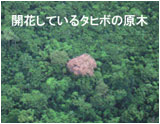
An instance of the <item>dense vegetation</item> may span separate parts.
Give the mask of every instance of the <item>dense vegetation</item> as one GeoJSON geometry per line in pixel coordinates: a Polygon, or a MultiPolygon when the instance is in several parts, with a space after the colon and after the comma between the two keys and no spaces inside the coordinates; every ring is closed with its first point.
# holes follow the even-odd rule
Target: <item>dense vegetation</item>
{"type": "Polygon", "coordinates": [[[4,122],[52,122],[137,122],[159,122],[159,80],[158,76],[159,66],[158,56],[159,46],[158,36],[159,32],[159,2],[32,2],[9,2],[2,2],[1,13],[2,17],[1,44],[1,55],[2,59],[1,64],[1,91],[1,121],[4,122]],[[82,15],[100,17],[106,14],[125,16],[133,14],[139,16],[142,14],[147,17],[148,25],[140,26],[125,26],[107,25],[105,28],[103,25],[95,26],[90,25],[73,27],[69,23],[54,27],[47,24],[41,27],[37,26],[29,27],[11,27],[12,15],[16,14],[23,15],[39,15],[42,22],[45,21],[45,16],[54,16],[56,15],[69,17],[75,14],[80,18],[82,15]],[[68,71],[65,64],[69,60],[84,53],[88,53],[96,60],[97,66],[93,76],[76,76],[68,71]]]}

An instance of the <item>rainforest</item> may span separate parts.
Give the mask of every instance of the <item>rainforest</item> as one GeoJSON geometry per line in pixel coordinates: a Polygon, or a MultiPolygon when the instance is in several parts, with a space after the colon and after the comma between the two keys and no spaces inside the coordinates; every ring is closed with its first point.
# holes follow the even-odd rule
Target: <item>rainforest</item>
{"type": "MultiPolygon", "coordinates": [[[[158,123],[159,121],[159,1],[133,1],[129,2],[115,1],[56,1],[3,1],[1,4],[1,122],[6,123],[158,123]],[[129,26],[108,24],[95,26],[90,24],[74,26],[62,19],[63,24],[58,26],[51,26],[46,19],[47,16],[55,16],[66,17],[71,19],[70,15],[77,15],[78,20],[84,16],[99,18],[109,14],[113,17],[118,15],[122,17],[126,15],[134,15],[139,18],[142,14],[146,19],[147,24],[142,25],[133,25],[129,26]],[[45,26],[12,26],[12,15],[31,15],[40,17],[40,23],[45,22],[45,26]],[[76,62],[78,68],[73,68],[76,62]],[[87,66],[86,61],[90,62],[87,66]],[[84,66],[79,64],[81,62],[84,66]]],[[[133,17],[127,20],[134,23],[133,17]]],[[[56,21],[55,18],[52,23],[56,21]]]]}

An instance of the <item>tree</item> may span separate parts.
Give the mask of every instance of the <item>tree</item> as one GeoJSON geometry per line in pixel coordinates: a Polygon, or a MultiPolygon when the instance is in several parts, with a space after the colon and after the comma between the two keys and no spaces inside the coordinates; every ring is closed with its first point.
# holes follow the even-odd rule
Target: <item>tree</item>
{"type": "Polygon", "coordinates": [[[18,118],[18,122],[21,123],[33,123],[34,121],[34,110],[30,109],[26,110],[24,110],[20,111],[18,118]]]}
{"type": "Polygon", "coordinates": [[[71,59],[67,64],[68,69],[76,75],[84,75],[82,76],[87,75],[93,76],[94,68],[98,67],[97,66],[95,61],[91,56],[87,54],[84,54],[80,56],[75,58],[71,59]]]}
{"type": "Polygon", "coordinates": [[[46,96],[42,93],[39,92],[41,91],[36,90],[32,90],[32,92],[30,93],[25,93],[23,94],[21,99],[20,100],[23,104],[23,108],[28,109],[33,108],[31,109],[36,109],[37,112],[35,113],[37,114],[41,112],[46,109],[47,105],[47,100],[46,96]]]}

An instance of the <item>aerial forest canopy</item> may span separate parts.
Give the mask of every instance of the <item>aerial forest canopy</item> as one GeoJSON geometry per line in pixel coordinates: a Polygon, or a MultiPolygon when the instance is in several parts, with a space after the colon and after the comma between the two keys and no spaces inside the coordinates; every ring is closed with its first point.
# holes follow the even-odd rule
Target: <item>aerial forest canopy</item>
{"type": "Polygon", "coordinates": [[[124,122],[133,123],[154,123],[159,121],[159,35],[159,2],[136,2],[120,2],[106,2],[102,1],[98,2],[66,2],[43,2],[25,1],[21,2],[9,1],[3,1],[1,5],[1,121],[4,123],[55,123],[63,122],[74,123],[84,122],[89,123],[126,123],[124,122]],[[36,25],[29,26],[25,19],[21,20],[16,20],[12,23],[13,19],[17,19],[29,15],[36,16],[35,21],[36,25]],[[106,20],[106,26],[103,21],[99,22],[96,18],[103,18],[106,15],[111,15],[110,23],[106,20]],[[146,17],[143,26],[140,22],[137,25],[138,17],[146,17]],[[76,17],[71,15],[76,15],[79,22],[78,26],[75,22],[70,23],[69,21],[76,17]],[[51,20],[45,18],[55,16],[61,17],[51,20]],[[84,55],[88,57],[84,61],[79,57],[84,55]],[[88,23],[80,20],[89,17],[88,23]],[[25,25],[20,25],[21,21],[25,22],[25,25]],[[135,15],[133,16],[125,16],[127,15],[135,15]]]}

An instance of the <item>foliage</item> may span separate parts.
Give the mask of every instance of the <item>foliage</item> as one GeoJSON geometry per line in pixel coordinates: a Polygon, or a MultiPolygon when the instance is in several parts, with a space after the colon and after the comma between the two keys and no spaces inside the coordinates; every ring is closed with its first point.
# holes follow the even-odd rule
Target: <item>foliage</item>
{"type": "MultiPolygon", "coordinates": [[[[77,2],[63,1],[59,2],[47,1],[3,1],[1,9],[1,23],[2,27],[1,34],[1,74],[1,115],[1,121],[4,123],[57,123],[61,122],[76,123],[88,123],[92,122],[97,123],[122,123],[126,122],[139,123],[150,123],[159,121],[159,80],[158,76],[159,60],[159,43],[158,39],[159,27],[159,3],[155,1],[134,1],[130,2],[114,1],[110,2],[106,1],[92,2],[94,1],[77,2]],[[113,16],[119,15],[123,17],[132,14],[137,16],[144,15],[147,19],[148,25],[141,26],[137,25],[131,27],[127,26],[107,25],[105,28],[103,25],[95,26],[88,25],[75,27],[66,22],[60,26],[50,26],[44,17],[49,16],[57,16],[66,17],[71,19],[70,15],[76,15],[79,20],[84,14],[85,16],[102,17],[109,14],[113,16]],[[94,70],[94,76],[76,76],[67,69],[66,64],[69,60],[85,53],[90,55],[95,59],[97,66],[94,70]],[[12,16],[17,14],[22,15],[32,15],[40,17],[40,22],[44,21],[46,25],[41,27],[35,26],[11,27],[12,16]]],[[[61,20],[64,22],[63,17],[61,20]]]]}

